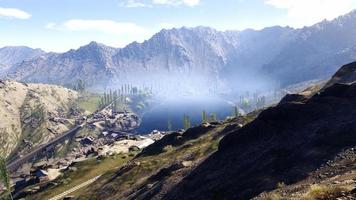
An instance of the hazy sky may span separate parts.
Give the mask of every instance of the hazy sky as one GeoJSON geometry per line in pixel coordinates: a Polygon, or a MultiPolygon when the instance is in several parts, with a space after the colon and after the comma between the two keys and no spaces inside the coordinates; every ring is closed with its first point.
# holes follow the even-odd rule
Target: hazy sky
{"type": "Polygon", "coordinates": [[[213,27],[219,30],[242,30],[248,28],[260,29],[267,26],[280,25],[285,26],[300,27],[313,24],[324,19],[332,19],[356,8],[356,0],[0,0],[0,47],[11,45],[24,45],[49,51],[61,52],[84,45],[92,41],[97,41],[111,46],[122,47],[133,41],[144,41],[163,28],[168,28],[186,26],[191,27],[200,25],[213,27]]]}

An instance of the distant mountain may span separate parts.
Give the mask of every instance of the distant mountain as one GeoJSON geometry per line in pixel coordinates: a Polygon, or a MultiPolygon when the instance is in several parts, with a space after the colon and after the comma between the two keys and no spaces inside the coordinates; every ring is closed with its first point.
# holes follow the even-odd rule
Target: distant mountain
{"type": "Polygon", "coordinates": [[[8,74],[8,78],[30,82],[39,82],[59,84],[65,85],[63,84],[73,83],[80,79],[84,80],[92,85],[97,84],[103,84],[110,75],[110,66],[112,66],[111,58],[116,51],[116,49],[100,44],[93,42],[76,50],[71,50],[65,53],[60,54],[58,53],[50,53],[40,57],[14,65],[8,74]]]}
{"type": "Polygon", "coordinates": [[[339,68],[336,67],[356,60],[356,11],[353,12],[337,18],[331,21],[324,21],[310,27],[306,27],[302,29],[296,30],[297,36],[286,45],[277,56],[273,58],[270,62],[265,64],[262,72],[266,73],[274,79],[280,80],[284,85],[317,78],[326,78],[330,76],[339,68]]]}
{"type": "MultiPolygon", "coordinates": [[[[12,65],[7,74],[8,78],[29,82],[39,82],[59,84],[73,84],[79,79],[84,80],[88,86],[107,86],[125,83],[136,84],[150,83],[159,81],[167,85],[175,85],[184,84],[204,87],[208,85],[212,87],[240,89],[241,90],[268,87],[271,83],[276,84],[287,85],[313,79],[323,79],[330,76],[337,70],[335,66],[356,60],[356,19],[356,11],[355,11],[331,21],[324,21],[313,26],[300,29],[293,29],[289,27],[271,27],[260,30],[228,31],[222,32],[206,27],[170,29],[161,31],[148,40],[142,43],[135,42],[121,49],[117,49],[93,42],[76,50],[71,50],[62,54],[51,53],[12,65]]],[[[18,59],[14,58],[10,60],[16,61],[18,59]]]]}
{"type": "Polygon", "coordinates": [[[45,54],[45,52],[39,49],[33,49],[28,47],[22,46],[8,46],[10,47],[6,47],[0,48],[0,73],[3,69],[4,70],[17,63],[19,63],[23,61],[27,61],[45,54]]]}
{"type": "Polygon", "coordinates": [[[76,50],[71,50],[62,54],[51,53],[37,58],[14,65],[8,73],[8,78],[29,82],[40,82],[62,84],[72,84],[81,79],[91,86],[114,84],[118,82],[135,83],[135,82],[146,83],[152,80],[159,80],[164,82],[177,80],[196,85],[203,79],[207,81],[202,84],[213,83],[217,84],[226,77],[236,81],[236,76],[230,76],[231,72],[238,73],[242,79],[244,74],[256,72],[257,67],[266,62],[272,57],[277,55],[285,42],[290,40],[288,36],[294,31],[289,28],[274,27],[258,31],[248,30],[241,32],[236,31],[220,32],[207,27],[198,27],[196,28],[186,28],[163,30],[156,34],[150,39],[142,43],[135,42],[122,49],[116,49],[93,42],[76,50]],[[254,59],[254,54],[260,54],[258,59],[254,59]],[[272,50],[265,52],[264,48],[272,50]],[[200,80],[193,83],[192,80],[200,80]]]}

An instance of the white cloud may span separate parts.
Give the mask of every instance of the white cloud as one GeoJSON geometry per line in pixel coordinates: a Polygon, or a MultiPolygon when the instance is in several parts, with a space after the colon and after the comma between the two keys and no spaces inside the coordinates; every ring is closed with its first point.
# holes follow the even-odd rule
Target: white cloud
{"type": "Polygon", "coordinates": [[[47,29],[65,30],[70,31],[80,31],[99,32],[109,34],[119,35],[128,34],[132,34],[136,35],[145,34],[146,30],[144,28],[137,25],[133,23],[127,22],[120,22],[109,20],[89,20],[77,19],[73,19],[64,22],[60,24],[52,23],[48,23],[46,26],[47,29]]]}
{"type": "Polygon", "coordinates": [[[127,2],[123,2],[119,4],[123,7],[133,8],[144,7],[153,7],[151,6],[153,5],[142,2],[140,2],[136,0],[127,0],[127,2]]]}
{"type": "Polygon", "coordinates": [[[199,5],[200,1],[201,0],[152,0],[153,5],[154,4],[167,5],[177,6],[182,5],[193,7],[199,5]]]}
{"type": "Polygon", "coordinates": [[[132,42],[135,41],[141,42],[153,35],[153,31],[130,22],[121,22],[110,20],[94,20],[76,19],[72,19],[60,23],[56,23],[52,22],[45,25],[45,28],[51,30],[60,31],[64,33],[69,33],[73,38],[78,37],[76,43],[80,42],[82,45],[90,42],[91,41],[96,41],[110,46],[119,47],[123,47],[132,42]]]}
{"type": "Polygon", "coordinates": [[[120,5],[124,7],[134,8],[139,7],[153,7],[153,5],[159,5],[178,6],[187,6],[192,7],[196,6],[200,4],[200,0],[127,0],[123,2],[120,5]]]}
{"type": "Polygon", "coordinates": [[[6,8],[0,7],[0,17],[16,18],[19,19],[28,19],[32,16],[30,14],[24,11],[14,8],[6,8]]]}
{"type": "Polygon", "coordinates": [[[279,9],[287,10],[288,16],[289,25],[296,27],[301,27],[305,25],[311,25],[325,19],[330,20],[348,12],[349,12],[356,7],[356,0],[264,0],[266,4],[271,5],[279,9]]]}

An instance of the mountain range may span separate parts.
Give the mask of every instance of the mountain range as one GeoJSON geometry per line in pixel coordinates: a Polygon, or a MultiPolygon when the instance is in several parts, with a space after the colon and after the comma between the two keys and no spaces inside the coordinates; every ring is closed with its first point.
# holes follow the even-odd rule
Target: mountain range
{"type": "Polygon", "coordinates": [[[11,66],[23,61],[28,61],[30,60],[38,57],[45,54],[45,52],[40,49],[34,49],[27,47],[23,46],[19,46],[17,47],[6,47],[0,48],[0,74],[5,71],[9,69],[11,66]]]}
{"type": "Polygon", "coordinates": [[[272,83],[284,86],[304,81],[329,77],[338,69],[334,67],[356,60],[356,10],[331,21],[323,21],[312,26],[299,29],[275,26],[259,30],[248,29],[243,31],[219,31],[206,27],[164,29],[142,43],[134,42],[123,48],[113,48],[94,42],[80,48],[63,53],[46,53],[40,50],[23,47],[7,47],[0,49],[0,64],[3,77],[26,82],[35,82],[59,84],[73,84],[80,79],[90,86],[106,86],[118,83],[135,83],[139,80],[144,83],[165,78],[180,81],[184,78],[186,82],[194,79],[205,80],[209,83],[223,84],[233,87],[253,84],[259,87],[272,83]],[[254,76],[253,82],[249,81],[254,76]]]}

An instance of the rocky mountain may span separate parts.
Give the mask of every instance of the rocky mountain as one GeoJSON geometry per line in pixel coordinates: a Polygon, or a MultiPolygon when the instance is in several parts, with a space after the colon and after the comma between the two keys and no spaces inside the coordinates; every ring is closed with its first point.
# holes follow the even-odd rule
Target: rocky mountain
{"type": "Polygon", "coordinates": [[[296,31],[297,33],[296,37],[285,46],[276,57],[273,58],[269,63],[265,63],[263,70],[264,73],[268,73],[274,79],[280,80],[284,84],[289,84],[299,82],[302,80],[308,80],[317,78],[322,79],[329,77],[339,68],[336,67],[356,60],[356,40],[354,36],[356,33],[356,25],[355,21],[356,17],[356,11],[337,18],[331,21],[324,21],[310,27],[305,27],[296,31]]]}
{"type": "Polygon", "coordinates": [[[8,46],[10,47],[6,47],[0,48],[0,73],[1,75],[1,71],[5,71],[6,70],[11,66],[17,63],[19,63],[23,61],[27,61],[35,58],[45,54],[45,52],[39,49],[33,49],[28,47],[22,46],[8,46]]]}
{"type": "Polygon", "coordinates": [[[1,114],[0,119],[0,143],[2,144],[0,148],[0,154],[3,156],[9,156],[17,148],[17,152],[11,156],[18,155],[32,147],[47,142],[58,134],[59,134],[67,130],[71,127],[73,122],[67,120],[66,117],[71,104],[78,98],[77,92],[58,86],[42,84],[26,84],[13,81],[0,81],[0,110],[1,114]]]}
{"type": "Polygon", "coordinates": [[[60,84],[73,84],[79,79],[85,80],[86,84],[90,86],[103,86],[127,83],[133,84],[140,83],[149,83],[153,81],[172,82],[172,86],[185,81],[188,85],[209,85],[228,87],[236,89],[246,85],[260,89],[277,83],[284,86],[313,79],[323,79],[330,76],[337,70],[336,66],[353,61],[356,57],[355,51],[356,41],[354,37],[356,24],[356,11],[355,11],[331,21],[324,21],[313,26],[296,29],[285,27],[271,27],[260,30],[228,31],[222,32],[206,27],[170,29],[161,31],[148,40],[142,43],[135,42],[121,49],[116,49],[93,42],[76,50],[71,50],[62,54],[50,53],[40,57],[13,65],[7,74],[8,78],[30,82],[40,82],[60,84]]]}
{"type": "Polygon", "coordinates": [[[186,28],[163,30],[156,34],[150,39],[142,43],[135,42],[122,49],[115,49],[93,42],[86,46],[61,54],[50,54],[25,62],[15,65],[8,73],[8,78],[30,82],[40,82],[62,84],[73,83],[82,78],[89,85],[106,85],[121,82],[133,83],[138,82],[145,83],[154,80],[182,81],[185,77],[186,82],[203,79],[209,82],[218,82],[222,80],[242,80],[248,74],[256,74],[263,63],[267,62],[273,57],[277,55],[286,42],[290,40],[294,30],[290,28],[275,27],[267,28],[261,31],[247,30],[242,32],[234,31],[220,32],[207,27],[198,27],[196,28],[186,28]],[[254,58],[258,53],[259,59],[254,58]],[[231,76],[232,72],[237,75],[231,76]]]}
{"type": "Polygon", "coordinates": [[[88,83],[97,84],[103,84],[109,75],[110,78],[111,71],[109,67],[112,65],[110,60],[116,50],[112,48],[93,42],[76,50],[71,50],[63,54],[53,53],[46,54],[45,56],[38,57],[34,59],[17,64],[11,68],[8,77],[12,79],[21,80],[28,82],[33,82],[38,83],[42,82],[47,83],[52,83],[64,85],[68,83],[74,83],[80,79],[84,80],[88,83]]]}

